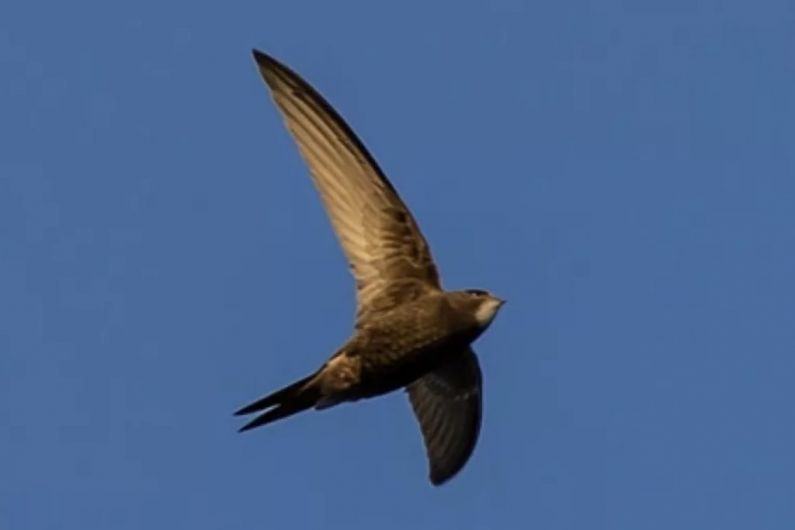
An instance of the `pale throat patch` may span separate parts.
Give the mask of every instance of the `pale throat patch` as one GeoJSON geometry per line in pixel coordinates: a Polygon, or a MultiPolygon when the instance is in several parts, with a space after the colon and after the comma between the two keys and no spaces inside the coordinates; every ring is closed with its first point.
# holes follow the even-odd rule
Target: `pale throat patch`
{"type": "Polygon", "coordinates": [[[475,313],[475,318],[480,325],[484,326],[490,324],[494,318],[501,304],[499,300],[490,299],[483,302],[478,308],[475,313]]]}

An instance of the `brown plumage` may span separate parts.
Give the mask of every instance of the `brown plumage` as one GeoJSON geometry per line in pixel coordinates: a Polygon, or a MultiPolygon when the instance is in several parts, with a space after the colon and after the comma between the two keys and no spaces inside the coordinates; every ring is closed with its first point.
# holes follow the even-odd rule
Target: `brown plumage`
{"type": "Polygon", "coordinates": [[[254,50],[255,61],[308,167],[356,280],[357,312],[353,336],[316,372],[239,410],[236,414],[262,413],[240,429],[246,431],[310,408],[324,409],[340,403],[377,396],[405,387],[422,432],[429,461],[431,483],[441,484],[461,470],[475,447],[481,424],[481,371],[470,345],[490,324],[503,302],[484,290],[443,291],[429,248],[414,218],[366,148],[340,116],[306,81],[270,56],[254,50]]]}

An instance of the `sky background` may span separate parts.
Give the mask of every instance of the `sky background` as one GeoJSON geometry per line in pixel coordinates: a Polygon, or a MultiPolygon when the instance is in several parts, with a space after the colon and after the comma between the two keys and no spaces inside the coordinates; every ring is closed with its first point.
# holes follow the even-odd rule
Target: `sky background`
{"type": "Polygon", "coordinates": [[[48,2],[11,0],[0,6],[0,528],[11,530],[335,528],[357,529],[790,529],[795,527],[795,70],[795,8],[791,1],[597,1],[381,2],[48,2]],[[240,436],[232,410],[316,368],[350,333],[354,304],[352,281],[307,173],[253,65],[252,46],[276,55],[318,87],[361,136],[417,216],[449,288],[487,288],[510,301],[477,346],[485,376],[485,418],[479,446],[464,472],[442,489],[429,486],[420,435],[403,394],[313,413],[240,436]]]}

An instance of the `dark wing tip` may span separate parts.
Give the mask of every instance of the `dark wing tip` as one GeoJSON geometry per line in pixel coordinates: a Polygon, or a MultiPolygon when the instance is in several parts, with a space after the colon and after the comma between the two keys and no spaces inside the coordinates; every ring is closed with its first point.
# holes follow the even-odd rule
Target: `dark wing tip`
{"type": "Polygon", "coordinates": [[[254,58],[258,65],[263,66],[268,66],[278,62],[274,58],[267,54],[255,48],[252,49],[252,54],[254,58]]]}
{"type": "Polygon", "coordinates": [[[432,485],[438,487],[446,483],[453,476],[446,476],[433,470],[429,474],[429,479],[432,485]]]}
{"type": "Polygon", "coordinates": [[[275,91],[282,85],[286,84],[294,88],[306,83],[293,71],[272,56],[256,49],[252,49],[252,54],[262,77],[270,88],[275,91]]]}
{"type": "Polygon", "coordinates": [[[299,77],[291,69],[272,56],[254,48],[252,50],[252,54],[257,65],[262,71],[270,73],[280,73],[288,77],[299,77]]]}
{"type": "Polygon", "coordinates": [[[433,486],[438,487],[443,485],[449,481],[454,475],[449,474],[445,474],[432,471],[429,476],[429,480],[433,486]]]}
{"type": "Polygon", "coordinates": [[[431,463],[431,468],[429,472],[429,479],[432,485],[437,487],[445,484],[457,475],[462,470],[468,459],[468,456],[462,459],[451,466],[437,467],[431,463]]]}
{"type": "Polygon", "coordinates": [[[259,70],[267,82],[273,74],[277,71],[284,68],[278,61],[271,56],[257,49],[252,49],[252,54],[259,70]]]}

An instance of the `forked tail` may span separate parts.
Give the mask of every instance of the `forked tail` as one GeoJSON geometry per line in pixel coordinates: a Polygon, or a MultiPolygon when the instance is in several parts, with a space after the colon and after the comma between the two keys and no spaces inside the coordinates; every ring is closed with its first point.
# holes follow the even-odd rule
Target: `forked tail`
{"type": "Polygon", "coordinates": [[[316,405],[321,396],[318,386],[312,381],[317,374],[313,374],[272,393],[236,411],[234,415],[245,415],[261,411],[266,411],[239,429],[240,433],[287,417],[311,408],[316,405]]]}

